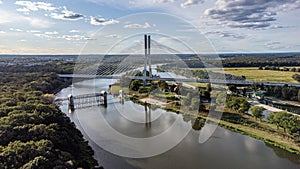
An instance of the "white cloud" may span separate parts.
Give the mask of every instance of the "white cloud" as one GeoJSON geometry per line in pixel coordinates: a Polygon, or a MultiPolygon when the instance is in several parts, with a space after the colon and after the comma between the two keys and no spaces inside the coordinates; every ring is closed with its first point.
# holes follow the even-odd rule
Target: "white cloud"
{"type": "Polygon", "coordinates": [[[30,11],[36,11],[40,10],[51,11],[58,9],[51,4],[52,3],[40,2],[24,1],[16,1],[15,4],[18,5],[23,6],[23,8],[20,8],[16,10],[20,12],[24,12],[26,13],[30,11]]]}
{"type": "Polygon", "coordinates": [[[31,11],[27,8],[18,8],[17,11],[19,12],[23,12],[25,14],[29,14],[29,11],[31,11]]]}
{"type": "Polygon", "coordinates": [[[0,0],[0,4],[4,3],[2,2],[4,1],[0,0]]]}
{"type": "Polygon", "coordinates": [[[36,33],[38,34],[33,34],[38,37],[50,39],[55,38],[51,36],[46,34],[36,33]]]}
{"type": "Polygon", "coordinates": [[[50,16],[51,17],[55,19],[66,20],[78,20],[83,18],[84,16],[84,15],[72,12],[72,11],[67,10],[67,9],[64,5],[63,9],[60,14],[58,13],[51,13],[50,16]]]}
{"type": "Polygon", "coordinates": [[[8,30],[18,32],[23,32],[23,30],[16,28],[11,28],[8,30]]]}
{"type": "Polygon", "coordinates": [[[0,31],[0,34],[5,34],[7,32],[3,31],[0,31]]]}
{"type": "Polygon", "coordinates": [[[147,22],[143,23],[145,24],[130,24],[124,25],[124,28],[135,28],[135,29],[140,28],[147,29],[145,28],[150,28],[155,25],[151,25],[147,22]]]}
{"type": "Polygon", "coordinates": [[[59,33],[56,31],[52,31],[54,32],[45,32],[46,35],[55,35],[59,33]]]}
{"type": "Polygon", "coordinates": [[[77,33],[81,31],[79,30],[71,30],[68,32],[73,33],[77,33]]]}
{"type": "Polygon", "coordinates": [[[60,39],[63,39],[71,41],[80,41],[85,40],[83,41],[88,40],[95,40],[97,39],[93,38],[81,35],[65,35],[57,37],[60,39]]]}
{"type": "Polygon", "coordinates": [[[102,26],[113,24],[119,23],[119,21],[113,19],[109,20],[107,20],[103,18],[99,18],[91,17],[90,20],[90,24],[95,25],[104,25],[102,26]]]}
{"type": "Polygon", "coordinates": [[[30,33],[39,33],[41,31],[37,30],[28,30],[25,32],[30,33]]]}
{"type": "Polygon", "coordinates": [[[184,8],[189,7],[187,6],[195,5],[201,3],[205,2],[203,1],[205,0],[187,0],[183,3],[181,3],[181,7],[184,8]]]}
{"type": "Polygon", "coordinates": [[[41,19],[34,17],[23,16],[9,11],[1,10],[0,11],[0,24],[12,23],[16,23],[25,24],[26,22],[30,24],[32,27],[43,28],[47,28],[51,26],[53,24],[48,21],[44,19],[41,19]]]}

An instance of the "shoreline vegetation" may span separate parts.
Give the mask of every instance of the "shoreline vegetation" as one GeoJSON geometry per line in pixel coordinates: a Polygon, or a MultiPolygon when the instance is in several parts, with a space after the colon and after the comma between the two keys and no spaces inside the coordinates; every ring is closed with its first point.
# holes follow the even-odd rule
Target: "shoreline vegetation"
{"type": "MultiPolygon", "coordinates": [[[[181,110],[174,107],[166,106],[161,106],[163,102],[155,99],[156,98],[151,98],[151,101],[150,99],[142,98],[143,99],[133,100],[137,103],[144,105],[154,104],[156,106],[165,110],[173,112],[179,114],[193,115],[195,119],[199,117],[206,120],[213,122],[218,123],[218,125],[226,129],[245,135],[264,141],[266,143],[285,150],[291,153],[296,153],[294,154],[300,155],[300,147],[296,143],[292,142],[290,137],[287,137],[282,134],[284,133],[278,133],[273,130],[277,127],[274,125],[272,125],[265,122],[259,121],[261,122],[254,121],[254,118],[248,115],[242,115],[243,118],[247,119],[252,122],[258,123],[258,125],[266,130],[262,130],[241,124],[235,124],[227,121],[225,120],[230,120],[223,117],[218,121],[215,119],[209,118],[207,117],[207,113],[196,112],[192,112],[189,110],[184,110],[184,112],[181,110]]],[[[235,113],[227,109],[224,113],[225,114],[231,114],[235,115],[238,113],[235,113]]],[[[220,113],[222,112],[217,112],[220,113]]]]}
{"type": "MultiPolygon", "coordinates": [[[[161,92],[158,94],[154,93],[149,99],[149,93],[143,91],[145,87],[140,86],[143,90],[136,88],[136,90],[131,90],[135,88],[132,84],[131,89],[129,88],[119,86],[120,84],[116,83],[111,86],[111,92],[114,96],[118,94],[119,90],[123,90],[127,95],[129,99],[139,104],[144,105],[151,105],[151,108],[158,107],[168,111],[174,112],[178,114],[189,115],[193,116],[195,119],[199,118],[213,122],[218,123],[218,125],[226,129],[264,141],[265,143],[282,149],[294,154],[300,155],[300,148],[299,144],[294,140],[293,136],[287,133],[282,129],[278,129],[275,124],[271,124],[265,121],[256,119],[256,118],[248,114],[235,111],[228,108],[225,108],[223,113],[217,106],[215,111],[223,114],[219,122],[215,120],[207,117],[210,108],[209,104],[204,104],[202,111],[192,110],[188,108],[184,108],[180,107],[179,101],[173,97],[174,95],[169,92],[161,92]]],[[[151,87],[147,86],[146,88],[150,89],[151,87]]],[[[161,85],[157,84],[157,88],[161,85]]],[[[153,83],[159,83],[158,81],[153,83]]],[[[183,95],[183,100],[185,99],[183,95]]]]}

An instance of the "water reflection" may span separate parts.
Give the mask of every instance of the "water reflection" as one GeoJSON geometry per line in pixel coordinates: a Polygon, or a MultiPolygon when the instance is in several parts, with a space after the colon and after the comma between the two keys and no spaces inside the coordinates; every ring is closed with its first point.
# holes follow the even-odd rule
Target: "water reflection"
{"type": "Polygon", "coordinates": [[[144,105],[145,109],[145,124],[146,128],[151,128],[151,105],[147,105],[147,103],[144,105]]]}

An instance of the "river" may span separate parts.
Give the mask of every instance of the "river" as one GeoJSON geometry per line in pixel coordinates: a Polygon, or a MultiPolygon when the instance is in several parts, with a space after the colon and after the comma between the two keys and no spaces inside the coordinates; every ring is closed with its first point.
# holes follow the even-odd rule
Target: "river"
{"type": "MultiPolygon", "coordinates": [[[[222,169],[226,168],[235,169],[245,169],[249,168],[264,169],[268,168],[277,169],[300,169],[300,156],[289,153],[281,149],[265,144],[263,141],[222,128],[218,127],[210,138],[205,143],[199,143],[198,140],[200,131],[191,129],[181,142],[169,150],[160,154],[151,157],[143,158],[129,158],[119,156],[107,151],[108,147],[127,148],[125,143],[120,140],[112,138],[106,138],[106,134],[103,130],[105,121],[116,131],[129,137],[138,138],[146,138],[159,135],[172,126],[176,121],[179,128],[191,127],[195,120],[191,117],[166,111],[158,108],[151,110],[151,125],[146,125],[143,123],[145,119],[145,107],[134,103],[130,101],[126,101],[122,105],[117,98],[109,97],[109,103],[107,108],[97,106],[93,106],[76,110],[72,113],[68,112],[67,102],[65,100],[60,106],[61,110],[66,113],[81,131],[95,152],[95,157],[102,166],[106,169],[129,169],[134,168],[157,169],[164,169],[168,168],[177,169],[197,169],[201,168],[208,169],[222,169]]],[[[57,94],[57,98],[66,98],[70,93],[77,94],[90,93],[94,91],[107,90],[108,86],[113,81],[104,79],[93,81],[83,81],[62,90],[57,94]],[[93,89],[96,84],[97,88],[93,89]]],[[[172,132],[168,138],[171,145],[176,136],[183,130],[177,130],[172,132]]],[[[159,146],[161,142],[156,142],[157,146],[159,146]]]]}

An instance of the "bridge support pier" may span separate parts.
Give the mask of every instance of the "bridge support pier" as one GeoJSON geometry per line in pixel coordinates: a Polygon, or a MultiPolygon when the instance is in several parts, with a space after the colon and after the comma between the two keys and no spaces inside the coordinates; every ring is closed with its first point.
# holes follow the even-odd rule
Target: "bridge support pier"
{"type": "Polygon", "coordinates": [[[103,106],[106,107],[107,107],[107,92],[105,91],[101,91],[100,96],[100,102],[102,102],[103,106]]]}
{"type": "Polygon", "coordinates": [[[75,108],[74,102],[74,98],[71,94],[69,95],[68,96],[68,109],[72,111],[69,112],[73,112],[75,108]]]}

